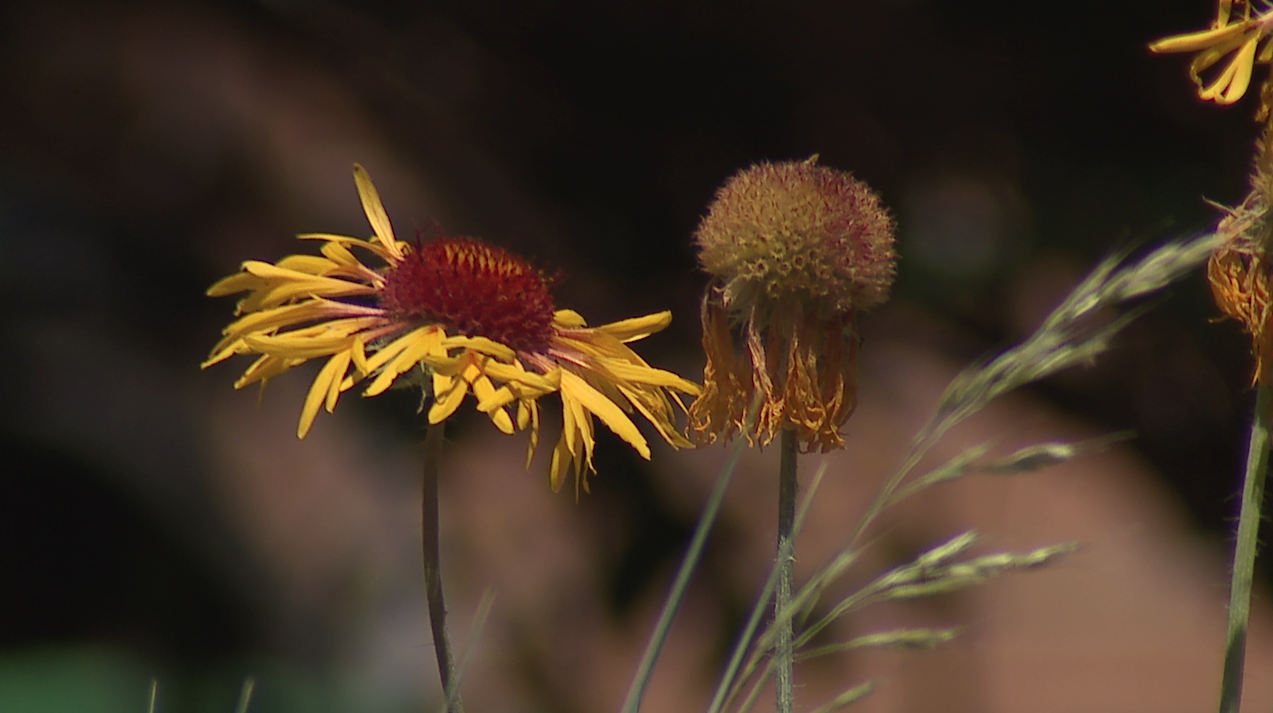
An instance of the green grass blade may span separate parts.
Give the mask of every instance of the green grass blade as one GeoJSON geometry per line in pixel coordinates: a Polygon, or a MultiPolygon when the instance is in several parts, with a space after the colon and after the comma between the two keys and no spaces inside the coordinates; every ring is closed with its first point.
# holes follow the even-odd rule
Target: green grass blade
{"type": "Polygon", "coordinates": [[[680,568],[670,590],[661,613],[621,709],[623,713],[637,713],[646,687],[659,654],[669,632],[676,613],[682,601],[690,579],[701,557],[707,536],[716,518],[725,493],[746,445],[746,441],[741,439],[731,447],[728,459],[704,508],[680,568]]]}

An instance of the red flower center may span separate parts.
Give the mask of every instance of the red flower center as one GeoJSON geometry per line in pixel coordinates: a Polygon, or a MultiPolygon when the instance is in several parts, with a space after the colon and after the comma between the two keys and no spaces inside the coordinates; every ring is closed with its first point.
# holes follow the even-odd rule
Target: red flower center
{"type": "Polygon", "coordinates": [[[513,254],[470,238],[442,237],[407,252],[402,261],[384,273],[385,284],[378,302],[393,318],[423,321],[440,324],[451,334],[486,337],[520,352],[540,352],[546,350],[553,335],[552,321],[554,310],[549,281],[542,272],[513,254]]]}

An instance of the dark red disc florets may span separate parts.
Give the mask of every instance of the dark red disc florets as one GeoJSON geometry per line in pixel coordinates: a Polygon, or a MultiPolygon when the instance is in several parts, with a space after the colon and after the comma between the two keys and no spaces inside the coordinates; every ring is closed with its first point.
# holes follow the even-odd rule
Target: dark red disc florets
{"type": "Polygon", "coordinates": [[[380,305],[397,319],[420,320],[440,324],[451,334],[486,337],[521,352],[538,352],[546,350],[553,335],[552,319],[554,312],[549,279],[531,264],[507,251],[470,238],[442,237],[407,251],[402,261],[386,270],[380,305]]]}

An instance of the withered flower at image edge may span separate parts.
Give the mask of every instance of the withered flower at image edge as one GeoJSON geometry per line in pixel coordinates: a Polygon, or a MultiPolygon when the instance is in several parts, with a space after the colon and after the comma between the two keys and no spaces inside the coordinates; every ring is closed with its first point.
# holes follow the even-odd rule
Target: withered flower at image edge
{"type": "Polygon", "coordinates": [[[858,313],[885,303],[896,269],[893,220],[871,188],[846,173],[817,165],[816,155],[806,161],[755,165],[736,174],[720,189],[695,234],[700,264],[713,278],[702,304],[703,342],[707,357],[702,395],[690,406],[690,427],[697,441],[708,443],[742,433],[751,445],[769,445],[782,429],[791,427],[804,450],[843,448],[844,441],[839,429],[856,408],[858,335],[855,327],[858,313]],[[759,400],[759,410],[752,422],[747,417],[753,400],[759,400]]]}
{"type": "Polygon", "coordinates": [[[1273,387],[1273,263],[1269,251],[1273,228],[1267,214],[1273,203],[1273,127],[1267,124],[1263,135],[1257,143],[1255,164],[1250,181],[1251,189],[1243,203],[1235,208],[1226,208],[1226,214],[1217,227],[1216,232],[1225,237],[1223,244],[1210,257],[1207,267],[1207,276],[1216,304],[1226,317],[1237,320],[1252,339],[1252,350],[1255,363],[1252,382],[1273,387]]]}
{"type": "Polygon", "coordinates": [[[500,248],[470,238],[441,236],[417,245],[396,240],[386,212],[366,170],[355,165],[354,180],[373,233],[369,239],[327,234],[300,235],[301,239],[322,241],[321,255],[292,255],[274,264],[252,260],[208,290],[211,297],[249,292],[237,305],[238,320],[231,323],[203,366],[207,367],[239,354],[259,355],[234,385],[238,388],[265,382],[311,359],[325,358],[302,408],[297,435],[304,438],[321,406],[331,413],[341,394],[363,380],[371,380],[363,396],[379,395],[401,377],[420,372],[432,402],[427,415],[430,424],[439,424],[453,414],[471,391],[479,409],[504,433],[529,429],[528,467],[537,444],[540,421],[538,398],[555,392],[561,396],[564,428],[552,456],[550,485],[558,491],[573,465],[577,488],[588,489],[587,474],[593,473],[594,415],[648,460],[650,447],[628,414],[638,411],[673,448],[693,446],[676,429],[673,402],[685,410],[678,393],[698,395],[699,386],[670,372],[652,367],[626,345],[664,329],[672,320],[668,311],[591,328],[576,311],[554,309],[550,279],[528,262],[500,248]],[[370,267],[354,250],[376,257],[384,267],[370,267]]]}

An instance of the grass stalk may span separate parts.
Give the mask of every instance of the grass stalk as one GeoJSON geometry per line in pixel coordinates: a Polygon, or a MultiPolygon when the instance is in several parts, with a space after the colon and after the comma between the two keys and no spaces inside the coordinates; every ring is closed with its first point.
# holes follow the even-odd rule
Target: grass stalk
{"type": "Polygon", "coordinates": [[[425,585],[429,617],[441,684],[448,703],[447,713],[462,713],[463,707],[458,690],[451,690],[455,680],[455,664],[451,650],[446,625],[447,615],[442,586],[440,564],[439,505],[439,464],[443,442],[444,422],[427,426],[424,449],[422,488],[422,547],[425,585]]]}
{"type": "Polygon", "coordinates": [[[1257,388],[1257,397],[1249,444],[1235,548],[1231,585],[1228,624],[1219,707],[1220,713],[1235,713],[1239,712],[1244,670],[1244,662],[1260,520],[1269,453],[1270,423],[1270,407],[1273,403],[1269,387],[1262,384],[1257,388]]]}
{"type": "Polygon", "coordinates": [[[707,536],[717,516],[725,493],[735,471],[746,442],[740,441],[732,448],[728,459],[705,506],[665,603],[621,709],[623,713],[637,713],[647,684],[680,604],[683,600],[689,581],[701,558],[707,536]]]}
{"type": "Polygon", "coordinates": [[[247,676],[244,680],[241,689],[239,698],[235,708],[235,713],[247,713],[254,692],[255,684],[255,679],[251,676],[247,676]]]}

